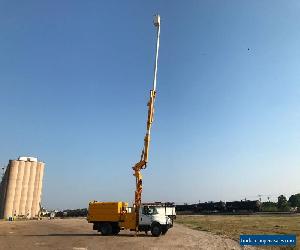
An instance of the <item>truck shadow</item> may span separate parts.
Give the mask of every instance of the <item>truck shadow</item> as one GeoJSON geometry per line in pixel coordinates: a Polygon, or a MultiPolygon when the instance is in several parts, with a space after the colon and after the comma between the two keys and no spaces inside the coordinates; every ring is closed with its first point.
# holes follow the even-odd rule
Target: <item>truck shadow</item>
{"type": "Polygon", "coordinates": [[[66,237],[64,236],[71,237],[75,237],[80,236],[82,237],[87,236],[102,237],[106,238],[113,237],[152,237],[152,235],[151,234],[145,235],[147,234],[136,234],[138,235],[132,234],[123,234],[107,236],[103,236],[100,234],[95,233],[90,234],[74,233],[62,233],[60,234],[56,233],[54,234],[44,234],[28,235],[24,235],[22,236],[31,237],[66,237]]]}

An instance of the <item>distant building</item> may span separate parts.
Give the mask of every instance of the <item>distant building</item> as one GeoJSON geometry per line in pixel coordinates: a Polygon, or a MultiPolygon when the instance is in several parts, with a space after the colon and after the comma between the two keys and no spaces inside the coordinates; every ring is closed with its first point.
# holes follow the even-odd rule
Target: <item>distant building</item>
{"type": "Polygon", "coordinates": [[[38,162],[37,158],[31,157],[19,157],[19,160],[10,160],[3,177],[0,186],[0,218],[20,217],[31,218],[39,216],[42,190],[43,179],[44,169],[45,164],[42,162],[38,162]]]}

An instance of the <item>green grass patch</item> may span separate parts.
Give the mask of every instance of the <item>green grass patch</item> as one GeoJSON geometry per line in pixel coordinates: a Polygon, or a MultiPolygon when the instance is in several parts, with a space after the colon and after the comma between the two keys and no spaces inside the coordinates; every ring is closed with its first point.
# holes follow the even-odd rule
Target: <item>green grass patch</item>
{"type": "MultiPolygon", "coordinates": [[[[300,215],[177,215],[176,222],[187,226],[193,229],[198,230],[211,232],[217,235],[222,235],[238,241],[241,234],[296,234],[298,242],[300,241],[300,215]]],[[[296,249],[300,249],[300,245],[299,242],[296,249]]],[[[291,249],[289,248],[281,248],[284,249],[291,249]]]]}

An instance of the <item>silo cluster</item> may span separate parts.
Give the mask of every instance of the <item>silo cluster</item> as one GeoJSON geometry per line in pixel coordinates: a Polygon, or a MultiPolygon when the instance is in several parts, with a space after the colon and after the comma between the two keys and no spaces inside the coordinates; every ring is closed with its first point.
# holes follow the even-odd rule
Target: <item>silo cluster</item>
{"type": "Polygon", "coordinates": [[[3,177],[0,187],[0,218],[20,217],[29,218],[37,217],[39,215],[41,198],[44,169],[45,164],[42,162],[38,162],[36,158],[30,157],[19,157],[19,160],[10,160],[3,177]]]}

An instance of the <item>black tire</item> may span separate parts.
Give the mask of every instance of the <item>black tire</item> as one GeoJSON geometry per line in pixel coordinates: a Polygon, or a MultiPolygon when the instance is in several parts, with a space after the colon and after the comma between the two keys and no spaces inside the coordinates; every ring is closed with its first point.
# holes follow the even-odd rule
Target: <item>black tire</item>
{"type": "Polygon", "coordinates": [[[168,229],[167,228],[163,228],[165,229],[162,229],[162,235],[165,235],[167,233],[168,229]]]}
{"type": "Polygon", "coordinates": [[[112,234],[114,235],[118,235],[120,231],[120,227],[118,226],[114,226],[112,229],[112,234]]]}
{"type": "Polygon", "coordinates": [[[162,231],[161,225],[157,223],[155,223],[155,224],[151,226],[151,232],[152,236],[157,237],[161,235],[162,231]]]}
{"type": "Polygon", "coordinates": [[[99,231],[99,224],[98,223],[94,223],[93,226],[93,230],[95,230],[99,231]]]}
{"type": "Polygon", "coordinates": [[[104,223],[100,225],[100,228],[99,228],[102,235],[105,236],[112,234],[112,225],[109,223],[104,223]]]}

